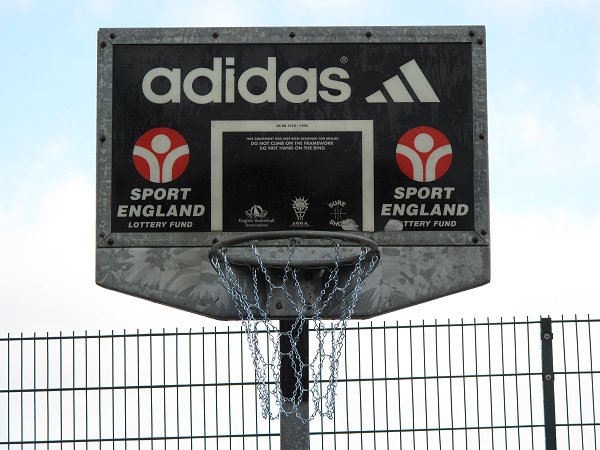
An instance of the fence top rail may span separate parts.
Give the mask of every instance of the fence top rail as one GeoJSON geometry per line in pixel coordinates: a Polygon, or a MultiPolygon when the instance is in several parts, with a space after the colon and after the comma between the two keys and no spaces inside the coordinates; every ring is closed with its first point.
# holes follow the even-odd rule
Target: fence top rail
{"type": "MultiPolygon", "coordinates": [[[[86,331],[82,333],[68,333],[58,332],[60,334],[40,333],[12,335],[8,333],[4,336],[0,336],[0,342],[29,341],[74,340],[107,339],[142,338],[194,336],[239,335],[245,334],[242,326],[236,327],[229,325],[225,329],[216,326],[211,329],[205,327],[195,330],[194,329],[169,331],[164,330],[158,331],[151,329],[147,331],[136,330],[135,332],[125,330],[117,332],[113,330],[109,333],[98,330],[97,334],[86,331]]],[[[516,320],[513,316],[513,320],[504,320],[502,317],[499,321],[479,320],[466,321],[462,319],[458,322],[443,322],[436,320],[432,323],[427,323],[423,320],[420,324],[412,321],[402,324],[398,321],[393,322],[353,321],[347,327],[347,331],[371,330],[406,329],[478,327],[499,326],[519,326],[540,324],[544,318],[534,319],[516,320]]],[[[576,316],[571,318],[550,319],[552,323],[561,324],[600,323],[600,318],[591,318],[588,314],[588,318],[580,318],[576,316]]]]}

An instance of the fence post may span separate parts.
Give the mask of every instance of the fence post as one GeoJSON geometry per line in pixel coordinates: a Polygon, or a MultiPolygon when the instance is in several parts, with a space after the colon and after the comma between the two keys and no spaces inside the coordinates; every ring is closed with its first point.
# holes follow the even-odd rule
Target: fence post
{"type": "Polygon", "coordinates": [[[544,413],[545,432],[546,450],[557,450],[556,427],[555,404],[554,378],[553,359],[553,348],[552,344],[553,338],[551,317],[541,319],[542,372],[544,413]]]}
{"type": "MultiPolygon", "coordinates": [[[[290,450],[310,450],[310,431],[308,422],[303,422],[296,414],[286,415],[280,412],[280,437],[281,449],[290,450]]],[[[291,349],[290,337],[280,341],[280,348],[282,355],[280,374],[280,378],[282,394],[289,398],[293,398],[296,387],[296,377],[292,362],[293,355],[286,355],[291,349]]],[[[301,416],[308,417],[309,413],[309,409],[308,376],[309,378],[308,366],[305,366],[302,371],[301,381],[304,391],[300,393],[301,397],[299,405],[299,412],[301,416]]],[[[298,351],[302,362],[308,361],[309,343],[309,328],[308,321],[304,323],[297,342],[298,351]]],[[[294,320],[280,320],[280,332],[287,332],[291,331],[295,322],[294,320]]]]}

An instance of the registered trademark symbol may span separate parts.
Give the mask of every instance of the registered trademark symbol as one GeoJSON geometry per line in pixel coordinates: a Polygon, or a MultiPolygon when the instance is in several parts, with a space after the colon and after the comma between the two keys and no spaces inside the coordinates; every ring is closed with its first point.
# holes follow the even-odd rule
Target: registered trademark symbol
{"type": "Polygon", "coordinates": [[[344,56],[343,55],[340,59],[340,61],[342,64],[346,64],[348,61],[348,57],[344,56]]]}

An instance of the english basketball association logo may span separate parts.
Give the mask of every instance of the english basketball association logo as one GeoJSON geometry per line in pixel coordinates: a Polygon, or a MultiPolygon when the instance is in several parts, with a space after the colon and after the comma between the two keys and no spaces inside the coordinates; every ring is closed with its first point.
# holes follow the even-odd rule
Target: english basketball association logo
{"type": "Polygon", "coordinates": [[[167,183],[173,181],[183,174],[189,163],[189,148],[185,139],[180,133],[170,128],[162,127],[158,127],[150,130],[141,135],[134,146],[133,153],[133,159],[134,165],[139,174],[147,180],[156,183],[167,183]]]}
{"type": "Polygon", "coordinates": [[[442,177],[449,170],[452,160],[452,149],[448,138],[441,132],[434,128],[426,126],[420,126],[407,131],[399,140],[396,149],[396,160],[399,167],[403,173],[414,181],[423,182],[429,182],[434,181],[442,177]]]}

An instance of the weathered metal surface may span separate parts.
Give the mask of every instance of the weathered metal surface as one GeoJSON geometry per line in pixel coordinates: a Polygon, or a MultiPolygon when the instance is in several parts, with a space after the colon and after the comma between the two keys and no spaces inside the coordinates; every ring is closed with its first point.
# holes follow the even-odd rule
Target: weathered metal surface
{"type": "MultiPolygon", "coordinates": [[[[114,290],[215,318],[238,320],[237,312],[226,291],[208,260],[208,248],[100,248],[97,252],[96,280],[98,284],[114,290]]],[[[382,247],[382,259],[366,285],[355,310],[354,318],[368,318],[483,285],[490,280],[490,264],[489,249],[481,246],[463,247],[382,247]]],[[[283,308],[278,315],[285,317],[290,312],[283,308]]]]}
{"type": "MultiPolygon", "coordinates": [[[[124,95],[114,91],[115,47],[133,45],[203,45],[218,46],[270,44],[276,45],[329,44],[355,44],[368,45],[391,44],[461,44],[469,46],[471,63],[470,90],[471,105],[468,115],[472,123],[470,130],[472,150],[472,224],[458,229],[396,230],[382,229],[356,231],[376,241],[382,252],[382,258],[360,298],[355,317],[370,317],[482,285],[490,281],[490,240],[487,137],[486,44],[485,29],[480,26],[458,26],[454,27],[338,27],[117,29],[101,29],[98,35],[97,193],[97,220],[96,231],[97,253],[96,281],[101,286],[196,313],[221,319],[237,319],[237,312],[208,260],[208,251],[213,242],[238,234],[225,229],[212,229],[200,232],[129,232],[113,229],[115,211],[112,198],[116,190],[113,156],[116,146],[114,128],[114,95],[124,95]]],[[[274,119],[288,120],[307,119],[288,115],[274,119]]],[[[415,108],[428,106],[415,103],[415,108]]]]}

